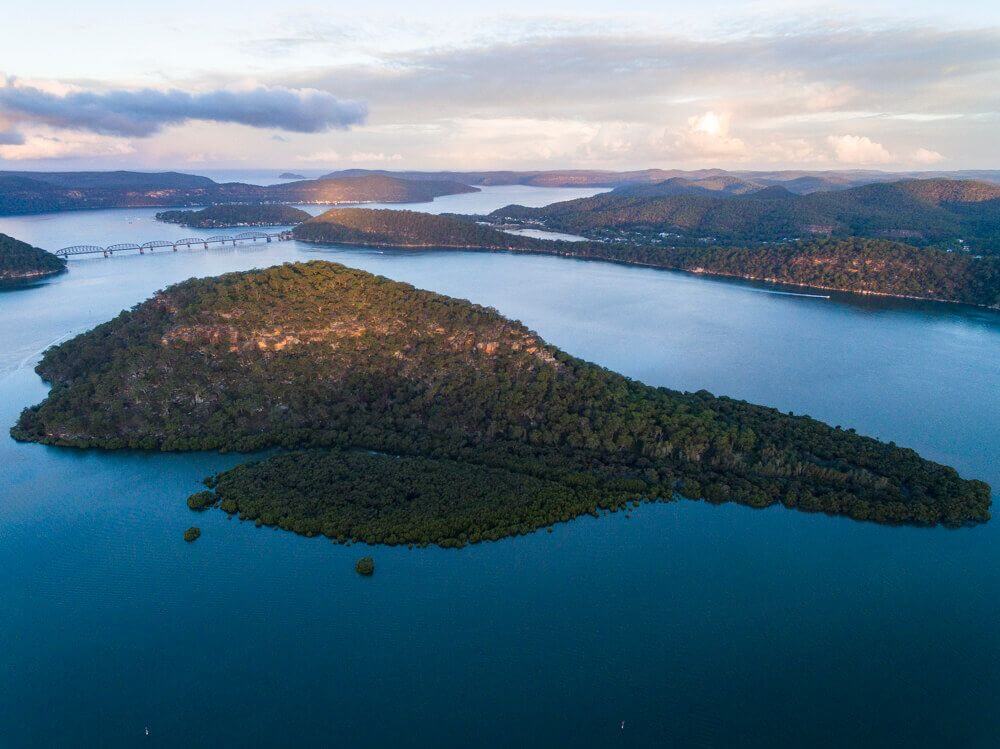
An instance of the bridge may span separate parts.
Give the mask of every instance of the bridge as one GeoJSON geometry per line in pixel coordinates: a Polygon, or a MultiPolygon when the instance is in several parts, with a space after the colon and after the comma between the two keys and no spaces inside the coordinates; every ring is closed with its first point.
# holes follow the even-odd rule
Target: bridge
{"type": "Polygon", "coordinates": [[[235,246],[242,242],[263,240],[267,242],[291,240],[293,234],[289,231],[272,233],[259,231],[249,231],[234,235],[218,235],[207,237],[188,237],[172,241],[162,240],[153,240],[142,244],[130,243],[120,243],[105,247],[93,245],[77,245],[63,248],[55,252],[55,255],[66,258],[74,256],[101,254],[105,257],[124,252],[151,253],[158,249],[176,251],[180,248],[200,248],[209,249],[209,245],[216,244],[222,246],[229,244],[235,246]]]}

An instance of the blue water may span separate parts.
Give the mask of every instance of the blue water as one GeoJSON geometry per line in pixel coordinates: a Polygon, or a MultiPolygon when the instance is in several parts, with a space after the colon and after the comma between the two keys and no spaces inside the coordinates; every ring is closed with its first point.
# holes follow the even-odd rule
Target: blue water
{"type": "MultiPolygon", "coordinates": [[[[994,747],[1000,730],[1000,521],[961,530],[892,528],[788,511],[682,502],[564,524],[547,533],[455,550],[346,547],[233,521],[217,510],[194,516],[183,502],[205,475],[241,461],[234,455],[107,453],[16,444],[0,432],[0,746],[11,746],[429,746],[994,747]],[[353,561],[371,552],[378,568],[370,580],[354,574],[353,561]],[[180,534],[196,522],[204,535],[189,546],[180,534]]],[[[35,287],[0,293],[0,423],[5,427],[47,390],[31,369],[46,345],[112,317],[166,284],[187,278],[302,259],[330,259],[488,305],[527,324],[557,346],[652,384],[717,392],[800,412],[908,446],[1000,487],[1000,314],[965,308],[834,295],[829,299],[773,293],[779,289],[641,268],[529,255],[323,248],[287,243],[72,261],[69,273],[35,287]]],[[[0,220],[0,231],[46,247],[173,237],[179,230],[154,223],[151,211],[99,211],[0,220]]],[[[470,195],[469,212],[509,199],[510,193],[470,195]]]]}

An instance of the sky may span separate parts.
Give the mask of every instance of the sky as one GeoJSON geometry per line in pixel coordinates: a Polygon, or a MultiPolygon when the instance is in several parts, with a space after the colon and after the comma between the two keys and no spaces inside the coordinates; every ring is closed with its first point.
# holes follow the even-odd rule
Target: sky
{"type": "Polygon", "coordinates": [[[28,2],[4,9],[0,33],[0,169],[331,169],[359,167],[395,169],[611,169],[658,168],[951,170],[1000,168],[1000,9],[996,0],[825,2],[702,0],[698,2],[559,0],[508,0],[501,4],[447,0],[432,5],[392,0],[317,3],[183,0],[159,4],[109,0],[45,0],[43,13],[28,2]]]}

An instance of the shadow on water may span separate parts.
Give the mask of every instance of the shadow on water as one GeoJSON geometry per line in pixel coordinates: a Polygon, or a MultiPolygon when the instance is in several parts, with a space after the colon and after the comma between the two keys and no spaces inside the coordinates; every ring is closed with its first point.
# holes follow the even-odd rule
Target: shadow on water
{"type": "Polygon", "coordinates": [[[30,290],[49,285],[60,280],[65,276],[65,272],[40,278],[17,280],[0,280],[0,294],[30,290]]]}

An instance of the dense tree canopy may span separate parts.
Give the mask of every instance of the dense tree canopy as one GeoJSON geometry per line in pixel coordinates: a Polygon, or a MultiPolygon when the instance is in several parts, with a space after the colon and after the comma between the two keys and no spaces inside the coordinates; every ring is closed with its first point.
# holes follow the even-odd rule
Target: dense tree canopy
{"type": "Polygon", "coordinates": [[[1000,308],[1000,256],[976,257],[964,252],[948,252],[932,248],[918,248],[903,243],[884,240],[852,238],[848,239],[824,239],[749,247],[704,246],[692,247],[672,247],[625,243],[575,243],[560,248],[561,254],[722,275],[853,292],[940,300],[1000,308]]]}
{"type": "Polygon", "coordinates": [[[655,185],[621,190],[537,208],[509,206],[490,214],[495,219],[536,220],[551,229],[604,238],[626,229],[667,231],[693,238],[710,238],[719,242],[770,242],[824,235],[900,239],[919,244],[956,244],[960,240],[977,252],[1000,253],[1000,185],[960,180],[910,180],[892,183],[866,185],[845,190],[796,195],[779,186],[746,194],[676,193],[675,189],[658,195],[655,185]]]}
{"type": "Polygon", "coordinates": [[[13,281],[41,277],[61,272],[66,269],[66,261],[49,252],[0,233],[0,281],[13,281]]]}
{"type": "MultiPolygon", "coordinates": [[[[988,519],[991,492],[984,483],[961,479],[953,469],[921,459],[915,452],[796,416],[726,398],[650,387],[563,353],[521,325],[487,309],[331,263],[311,262],[179,283],[115,319],[46,352],[37,370],[55,385],[44,403],[25,410],[11,433],[17,438],[59,445],[176,450],[205,449],[250,450],[269,446],[359,449],[449,463],[371,464],[365,469],[434,491],[394,497],[399,506],[362,532],[355,513],[333,497],[302,490],[356,459],[280,456],[219,480],[223,498],[235,498],[237,511],[290,528],[359,538],[451,544],[540,526],[636,499],[670,498],[674,494],[761,506],[776,504],[885,522],[958,523],[988,519]],[[491,470],[483,488],[468,493],[471,510],[465,516],[448,508],[462,500],[449,494],[428,500],[461,463],[473,483],[491,470]],[[457,527],[441,514],[465,518],[457,527]]],[[[368,499],[377,503],[391,499],[375,488],[368,499]]],[[[341,486],[354,491],[358,485],[349,475],[341,486]]]]}
{"type": "Polygon", "coordinates": [[[175,210],[156,213],[156,219],[163,222],[174,223],[195,228],[223,228],[239,226],[288,226],[298,224],[309,219],[311,215],[306,212],[291,206],[276,204],[229,204],[213,206],[196,211],[175,210]]]}
{"type": "Polygon", "coordinates": [[[51,173],[47,172],[0,172],[0,216],[83,209],[153,206],[163,207],[252,202],[332,204],[350,202],[425,202],[439,196],[478,191],[472,186],[446,179],[409,180],[387,175],[363,174],[313,180],[299,180],[264,186],[241,183],[217,183],[207,178],[175,173],[99,172],[51,173]]]}
{"type": "Polygon", "coordinates": [[[507,233],[492,227],[479,224],[467,217],[451,215],[435,215],[417,211],[355,208],[334,208],[296,227],[293,231],[294,238],[301,241],[325,243],[340,243],[375,246],[499,249],[546,249],[558,243],[507,233]]]}
{"type": "Polygon", "coordinates": [[[918,248],[901,242],[859,238],[810,240],[736,247],[694,242],[670,247],[655,234],[617,241],[589,242],[555,241],[511,234],[464,217],[410,212],[404,210],[333,209],[294,228],[294,237],[304,241],[404,247],[430,247],[525,251],[639,264],[704,273],[774,281],[830,289],[951,301],[987,306],[1000,306],[1000,256],[977,257],[966,252],[949,252],[929,247],[918,248]]]}

